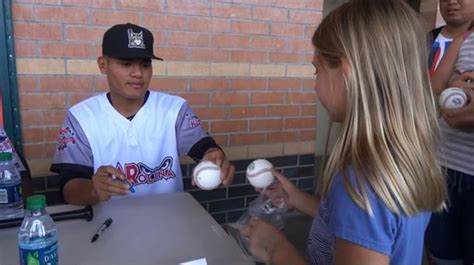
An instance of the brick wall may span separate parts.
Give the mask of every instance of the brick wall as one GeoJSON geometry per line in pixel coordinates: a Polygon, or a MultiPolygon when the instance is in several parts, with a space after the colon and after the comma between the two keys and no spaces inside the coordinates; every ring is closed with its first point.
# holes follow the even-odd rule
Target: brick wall
{"type": "Polygon", "coordinates": [[[179,95],[187,99],[208,130],[225,149],[231,159],[244,159],[293,155],[313,153],[316,134],[316,111],[313,71],[311,64],[312,50],[310,38],[321,18],[322,0],[223,0],[219,1],[173,0],[12,0],[14,31],[24,150],[34,176],[42,176],[50,174],[48,170],[55,147],[55,139],[66,109],[81,100],[97,93],[107,90],[105,79],[98,71],[95,60],[101,51],[100,44],[102,35],[107,28],[116,23],[131,22],[140,24],[153,31],[155,38],[155,52],[164,58],[165,62],[154,62],[154,75],[150,88],[179,95]]]}

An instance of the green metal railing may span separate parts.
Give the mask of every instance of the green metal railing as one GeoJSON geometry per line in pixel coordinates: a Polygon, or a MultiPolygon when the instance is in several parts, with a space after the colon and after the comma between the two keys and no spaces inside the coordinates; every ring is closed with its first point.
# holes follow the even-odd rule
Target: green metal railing
{"type": "Polygon", "coordinates": [[[3,126],[8,135],[19,152],[23,151],[22,147],[20,118],[18,96],[17,78],[14,47],[13,28],[11,0],[2,0],[0,6],[0,88],[2,92],[3,118],[3,126]]]}

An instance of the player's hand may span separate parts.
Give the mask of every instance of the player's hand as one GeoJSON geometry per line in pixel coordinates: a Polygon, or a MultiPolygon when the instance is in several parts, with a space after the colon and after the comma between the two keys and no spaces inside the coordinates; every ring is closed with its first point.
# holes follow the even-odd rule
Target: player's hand
{"type": "Polygon", "coordinates": [[[260,220],[254,217],[247,225],[243,226],[240,230],[241,235],[248,238],[248,248],[252,255],[258,259],[268,264],[272,262],[272,257],[276,251],[286,252],[284,245],[285,246],[290,244],[282,232],[270,224],[260,220]]]}
{"type": "Polygon", "coordinates": [[[220,177],[224,186],[228,186],[232,183],[234,176],[235,171],[235,167],[227,160],[225,155],[221,149],[217,148],[209,148],[205,153],[202,159],[204,161],[211,161],[221,168],[221,173],[220,177]]]}
{"type": "Polygon", "coordinates": [[[93,188],[100,201],[104,201],[108,200],[113,196],[121,196],[129,194],[129,185],[123,182],[126,178],[119,170],[111,166],[100,166],[97,171],[92,177],[93,188]],[[115,175],[117,179],[113,179],[115,175]]]}

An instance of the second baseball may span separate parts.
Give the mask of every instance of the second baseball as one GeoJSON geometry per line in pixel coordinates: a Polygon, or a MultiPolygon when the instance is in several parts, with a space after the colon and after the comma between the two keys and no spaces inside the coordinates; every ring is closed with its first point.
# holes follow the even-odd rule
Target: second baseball
{"type": "Polygon", "coordinates": [[[251,185],[256,188],[262,189],[267,187],[274,181],[274,177],[271,171],[273,166],[268,160],[262,159],[258,159],[250,163],[246,171],[246,176],[251,185]]]}

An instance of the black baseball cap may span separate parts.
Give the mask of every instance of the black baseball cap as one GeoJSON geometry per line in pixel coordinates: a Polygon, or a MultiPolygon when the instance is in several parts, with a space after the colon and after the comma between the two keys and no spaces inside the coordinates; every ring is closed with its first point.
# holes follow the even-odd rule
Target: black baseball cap
{"type": "Polygon", "coordinates": [[[103,36],[102,47],[102,54],[113,58],[128,59],[152,59],[163,60],[163,59],[154,55],[153,48],[154,39],[152,33],[147,29],[137,25],[129,23],[125,24],[118,24],[113,26],[106,31],[103,36]]]}

